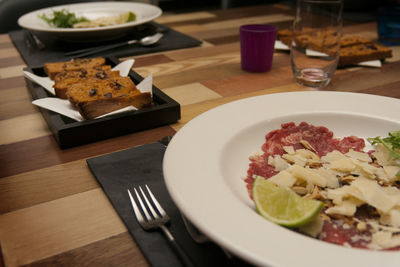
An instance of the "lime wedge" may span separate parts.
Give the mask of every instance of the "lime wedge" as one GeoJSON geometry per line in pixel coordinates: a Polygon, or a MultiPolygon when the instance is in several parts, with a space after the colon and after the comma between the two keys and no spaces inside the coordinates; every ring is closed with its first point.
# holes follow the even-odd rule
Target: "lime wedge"
{"type": "Polygon", "coordinates": [[[253,183],[252,192],[253,197],[257,211],[265,218],[277,224],[288,227],[299,227],[313,220],[322,208],[324,204],[320,201],[303,198],[295,193],[295,192],[287,188],[279,186],[261,177],[257,177],[253,183]]]}
{"type": "Polygon", "coordinates": [[[119,18],[120,22],[121,23],[125,23],[133,21],[137,20],[136,19],[136,15],[132,12],[126,12],[122,14],[121,14],[119,18]]]}

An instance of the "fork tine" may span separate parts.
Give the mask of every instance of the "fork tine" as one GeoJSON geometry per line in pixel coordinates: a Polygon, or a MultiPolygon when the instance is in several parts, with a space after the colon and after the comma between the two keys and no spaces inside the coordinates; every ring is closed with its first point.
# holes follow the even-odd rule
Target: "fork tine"
{"type": "Polygon", "coordinates": [[[147,195],[144,191],[141,186],[138,187],[140,192],[139,194],[137,188],[133,188],[136,195],[137,201],[133,198],[131,193],[129,189],[127,190],[132,204],[135,215],[137,220],[144,230],[149,230],[157,228],[162,231],[182,262],[184,266],[193,267],[195,266],[190,258],[177,242],[172,234],[166,226],[170,219],[153,194],[150,189],[146,184],[145,186],[147,190],[147,195]],[[145,215],[147,219],[144,219],[142,215],[145,215]],[[150,196],[150,201],[148,197],[148,196],[150,196]],[[150,216],[149,211],[151,214],[150,216]]]}
{"type": "Polygon", "coordinates": [[[129,195],[132,206],[134,210],[134,212],[139,222],[142,222],[144,219],[132,195],[129,189],[127,190],[129,195]]]}
{"type": "Polygon", "coordinates": [[[162,216],[165,216],[166,214],[165,210],[163,209],[155,197],[152,193],[150,189],[147,185],[147,183],[145,186],[153,202],[162,216]]]}
{"type": "Polygon", "coordinates": [[[139,186],[139,190],[140,190],[144,199],[146,203],[148,208],[149,208],[150,212],[153,216],[156,219],[160,217],[156,211],[154,210],[152,205],[148,199],[141,186],[139,186]]]}
{"type": "Polygon", "coordinates": [[[152,219],[146,208],[146,207],[143,202],[142,199],[136,189],[135,187],[134,189],[135,193],[140,205],[140,207],[143,212],[144,213],[146,218],[148,219],[146,220],[150,220],[152,219]]]}

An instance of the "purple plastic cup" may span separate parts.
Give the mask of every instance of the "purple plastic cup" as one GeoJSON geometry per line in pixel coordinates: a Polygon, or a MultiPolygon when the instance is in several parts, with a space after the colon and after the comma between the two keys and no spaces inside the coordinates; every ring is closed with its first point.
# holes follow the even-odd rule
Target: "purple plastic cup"
{"type": "Polygon", "coordinates": [[[270,70],[271,68],[277,31],[276,27],[272,25],[254,24],[244,25],[240,27],[240,37],[241,57],[241,61],[242,69],[251,72],[265,72],[270,70]]]}

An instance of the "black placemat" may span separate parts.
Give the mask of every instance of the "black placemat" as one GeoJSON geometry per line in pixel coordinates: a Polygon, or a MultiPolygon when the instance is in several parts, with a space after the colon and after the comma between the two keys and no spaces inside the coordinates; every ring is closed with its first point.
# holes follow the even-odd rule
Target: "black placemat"
{"type": "Polygon", "coordinates": [[[186,230],[183,220],[179,211],[170,197],[164,183],[162,169],[162,161],[166,146],[157,142],[89,159],[87,161],[88,166],[102,187],[114,207],[150,264],[154,266],[182,266],[179,260],[161,232],[157,231],[151,232],[147,232],[142,229],[136,220],[133,213],[131,204],[126,190],[137,186],[147,184],[151,189],[153,193],[171,218],[171,222],[169,228],[179,244],[183,247],[194,263],[198,266],[244,266],[248,265],[236,257],[228,258],[222,249],[213,243],[209,242],[200,244],[195,242],[186,230]]]}
{"type": "Polygon", "coordinates": [[[157,32],[161,32],[165,35],[157,44],[150,46],[131,45],[122,47],[112,50],[103,52],[96,55],[107,56],[124,57],[156,52],[199,46],[202,42],[196,39],[167,27],[154,22],[150,22],[133,28],[128,34],[121,38],[105,42],[87,43],[82,43],[70,42],[58,39],[49,34],[35,33],[36,37],[41,40],[44,46],[43,48],[38,47],[32,40],[32,36],[25,30],[13,31],[9,33],[10,37],[27,65],[31,67],[42,65],[47,62],[62,61],[70,60],[72,58],[64,56],[64,53],[80,49],[130,40],[135,39],[140,39],[145,36],[153,34],[157,32]]]}

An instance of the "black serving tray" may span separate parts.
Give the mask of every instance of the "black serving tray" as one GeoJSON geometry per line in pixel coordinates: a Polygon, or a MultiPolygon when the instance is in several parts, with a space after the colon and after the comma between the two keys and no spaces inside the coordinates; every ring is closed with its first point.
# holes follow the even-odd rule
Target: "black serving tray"
{"type": "MultiPolygon", "coordinates": [[[[79,122],[49,110],[42,108],[40,110],[59,146],[63,149],[72,147],[127,134],[173,123],[179,120],[181,116],[179,103],[174,100],[153,85],[152,88],[154,106],[138,110],[125,112],[108,116],[102,118],[87,120],[79,122]]],[[[25,78],[27,86],[34,100],[49,97],[56,97],[49,93],[41,86],[25,78]]],[[[46,76],[42,65],[37,67],[28,67],[24,69],[39,76],[46,76]]],[[[144,78],[137,73],[131,70],[129,75],[135,84],[140,83],[144,78]]],[[[115,57],[106,57],[106,64],[114,66],[121,62],[115,57]]]]}

